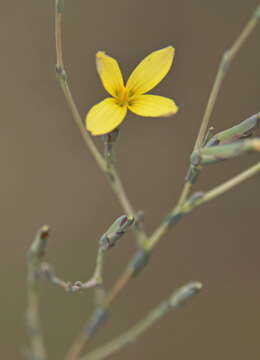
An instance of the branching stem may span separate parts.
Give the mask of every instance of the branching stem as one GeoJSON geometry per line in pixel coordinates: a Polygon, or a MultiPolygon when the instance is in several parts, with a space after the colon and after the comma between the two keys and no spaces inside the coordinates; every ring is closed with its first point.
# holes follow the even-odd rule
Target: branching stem
{"type": "MultiPolygon", "coordinates": [[[[229,67],[242,46],[248,38],[254,29],[258,22],[260,18],[260,3],[247,23],[238,36],[231,47],[223,54],[209,97],[202,120],[195,144],[193,150],[193,152],[197,151],[202,146],[208,131],[208,127],[211,116],[222,84],[229,67]]],[[[178,203],[178,207],[182,206],[191,193],[194,183],[197,179],[200,173],[200,169],[190,166],[189,172],[198,170],[196,174],[196,177],[194,182],[187,178],[178,203]]]]}
{"type": "Polygon", "coordinates": [[[211,116],[224,78],[231,63],[234,59],[240,49],[254,29],[258,22],[260,17],[260,3],[257,8],[254,12],[249,20],[231,47],[226,51],[222,57],[217,73],[208,101],[202,120],[200,128],[194,147],[194,151],[198,150],[202,144],[208,128],[209,121],[211,116]]]}
{"type": "Polygon", "coordinates": [[[115,339],[102,346],[98,349],[82,357],[80,360],[101,360],[109,356],[123,348],[125,346],[134,342],[147,330],[155,323],[164,316],[170,311],[178,308],[184,304],[188,300],[199,292],[202,287],[201,283],[196,282],[194,283],[190,283],[182,287],[175,292],[170,298],[163,302],[152,310],[145,318],[140,321],[133,327],[129,330],[115,339]]]}
{"type": "MultiPolygon", "coordinates": [[[[208,124],[221,86],[228,67],[240,48],[251,33],[260,17],[260,4],[257,9],[230,49],[224,54],[212,89],[208,101],[197,138],[194,146],[194,150],[200,148],[204,141],[208,128],[208,124]]],[[[153,233],[149,239],[143,237],[145,246],[144,248],[147,253],[150,253],[159,241],[168,231],[170,229],[177,224],[184,214],[183,215],[183,210],[191,193],[193,185],[197,178],[200,172],[200,168],[198,167],[191,166],[189,171],[191,180],[186,181],[177,204],[172,211],[168,214],[166,218],[153,233]]],[[[109,307],[118,294],[124,289],[136,271],[131,260],[125,271],[111,289],[104,300],[103,305],[104,309],[109,307]]],[[[66,360],[76,360],[86,343],[94,334],[104,322],[102,321],[90,332],[86,331],[88,328],[88,324],[92,325],[95,313],[85,327],[85,331],[81,332],[69,352],[69,354],[66,360]]],[[[213,197],[210,191],[210,196],[206,195],[204,202],[208,201],[221,194],[223,189],[220,191],[213,190],[213,197]]],[[[241,182],[252,176],[259,170],[249,171],[249,175],[242,175],[238,181],[241,182]]],[[[237,184],[237,180],[233,180],[228,181],[229,186],[225,185],[224,189],[228,190],[237,184]]],[[[203,203],[203,202],[194,203],[193,208],[203,203]]],[[[128,211],[125,212],[129,215],[128,211]]]]}
{"type": "MultiPolygon", "coordinates": [[[[159,227],[155,231],[149,240],[144,232],[137,227],[134,227],[135,235],[139,240],[139,244],[143,251],[137,253],[134,261],[129,263],[125,271],[109,292],[100,306],[96,311],[90,322],[85,326],[84,330],[75,341],[67,355],[66,360],[76,360],[82,351],[85,344],[92,337],[103,322],[106,311],[110,304],[125,287],[131,278],[136,272],[138,266],[142,267],[145,263],[146,255],[151,252],[154,247],[168,230],[178,223],[183,215],[198,206],[222,194],[243,181],[256,174],[259,170],[259,163],[252,168],[198,198],[198,199],[190,204],[189,197],[191,193],[193,185],[201,169],[192,167],[190,170],[193,181],[186,181],[177,205],[169,214],[159,227]]],[[[72,96],[68,83],[63,61],[62,52],[62,40],[61,28],[63,4],[63,0],[56,0],[55,17],[55,26],[57,61],[56,69],[58,78],[73,117],[78,127],[87,146],[101,169],[106,175],[118,199],[126,214],[134,216],[135,212],[126,194],[120,179],[113,165],[108,167],[105,160],[96,147],[92,139],[86,130],[79,112],[72,96]]],[[[231,48],[224,54],[212,88],[202,121],[198,136],[194,146],[194,150],[198,150],[202,145],[206,135],[210,118],[220,89],[228,67],[235,56],[254,28],[260,16],[260,5],[247,24],[231,48]]],[[[114,344],[99,350],[111,353],[108,349],[113,349],[114,344]]],[[[138,326],[129,334],[135,336],[136,329],[146,329],[138,326]]],[[[124,342],[119,339],[119,344],[115,347],[120,347],[124,342]]],[[[92,357],[91,359],[100,359],[104,357],[92,357]]],[[[95,354],[100,354],[98,349],[95,354]]]]}
{"type": "MultiPolygon", "coordinates": [[[[67,76],[64,66],[62,47],[62,16],[63,6],[60,6],[62,0],[56,0],[55,13],[55,31],[56,53],[56,73],[72,116],[81,134],[86,145],[102,171],[106,175],[111,186],[118,199],[119,202],[127,215],[131,216],[135,216],[135,211],[124,189],[123,185],[115,168],[113,165],[107,167],[105,160],[95,145],[91,137],[85,128],[84,124],[73,97],[68,83],[67,76]]],[[[147,238],[146,234],[141,230],[133,226],[133,232],[138,240],[139,246],[147,238]]]]}

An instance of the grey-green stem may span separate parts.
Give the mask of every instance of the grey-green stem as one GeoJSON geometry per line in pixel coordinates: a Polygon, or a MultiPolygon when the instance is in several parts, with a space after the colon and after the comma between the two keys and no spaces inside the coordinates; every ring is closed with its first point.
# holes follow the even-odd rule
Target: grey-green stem
{"type": "Polygon", "coordinates": [[[147,330],[155,323],[169,312],[172,310],[175,310],[186,303],[190,298],[197,294],[202,289],[202,284],[198,282],[193,282],[195,283],[190,283],[182,287],[172,294],[169,299],[163,302],[151,311],[145,318],[140,321],[133,327],[129,330],[115,339],[111,341],[90,353],[80,358],[80,360],[102,360],[125,347],[126,345],[131,344],[135,341],[147,330]]]}
{"type": "MultiPolygon", "coordinates": [[[[85,143],[97,163],[99,167],[106,176],[113,190],[117,197],[119,202],[127,215],[131,216],[135,216],[135,211],[125,191],[121,180],[115,168],[112,164],[108,167],[104,158],[100,153],[86,129],[73,97],[68,83],[67,76],[64,66],[62,46],[62,15],[64,8],[64,1],[56,0],[55,13],[55,32],[56,54],[56,74],[73,118],[76,124],[79,129],[85,143]]],[[[140,247],[147,237],[145,232],[136,227],[132,227],[133,231],[140,247]]]]}

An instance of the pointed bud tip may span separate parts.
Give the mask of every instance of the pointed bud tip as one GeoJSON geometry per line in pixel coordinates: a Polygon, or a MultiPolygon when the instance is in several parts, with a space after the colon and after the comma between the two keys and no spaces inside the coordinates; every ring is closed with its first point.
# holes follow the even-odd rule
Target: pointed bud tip
{"type": "Polygon", "coordinates": [[[173,293],[171,297],[170,298],[170,302],[171,306],[175,307],[176,306],[180,306],[183,304],[193,296],[199,293],[203,286],[201,282],[192,282],[185,285],[173,293]]]}
{"type": "Polygon", "coordinates": [[[49,235],[49,231],[50,229],[48,225],[43,225],[45,226],[42,226],[40,230],[40,234],[41,238],[47,238],[49,235]]]}

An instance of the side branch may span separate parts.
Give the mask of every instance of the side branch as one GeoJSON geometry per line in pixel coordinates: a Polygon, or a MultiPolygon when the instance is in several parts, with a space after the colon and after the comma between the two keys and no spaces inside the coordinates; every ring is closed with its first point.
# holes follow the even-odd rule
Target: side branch
{"type": "MultiPolygon", "coordinates": [[[[56,53],[56,74],[73,118],[81,134],[86,145],[102,171],[106,176],[123,209],[128,216],[135,216],[135,211],[127,196],[121,181],[114,166],[107,167],[106,161],[100,153],[90,136],[86,130],[82,119],[75,102],[70,89],[67,78],[67,74],[64,67],[62,47],[62,15],[64,8],[64,0],[56,0],[55,13],[55,31],[56,53]]],[[[133,227],[133,231],[140,245],[147,237],[144,232],[136,227],[133,227]]]]}
{"type": "Polygon", "coordinates": [[[107,357],[120,350],[127,345],[132,343],[135,341],[147,330],[156,322],[164,316],[171,310],[175,310],[186,303],[189,299],[198,293],[202,289],[202,284],[198,282],[194,282],[186,285],[177,290],[169,299],[163,302],[154,309],[142,320],[129,330],[120,336],[90,353],[82,357],[80,360],[101,360],[107,357]]]}
{"type": "Polygon", "coordinates": [[[229,180],[213,189],[205,193],[196,193],[189,198],[183,205],[179,213],[179,208],[174,208],[168,215],[158,228],[155,231],[150,238],[149,244],[148,246],[149,250],[153,249],[160,239],[164,235],[171,229],[173,225],[176,225],[181,218],[195,208],[217,197],[230,190],[234,187],[240,184],[251,177],[258,174],[260,171],[260,161],[248,169],[229,180]]]}
{"type": "Polygon", "coordinates": [[[40,321],[39,316],[39,304],[38,293],[39,287],[38,280],[41,262],[42,259],[45,253],[46,246],[49,235],[49,229],[47,226],[43,226],[38,232],[28,252],[27,259],[27,299],[28,297],[26,320],[27,324],[28,334],[30,341],[29,358],[40,360],[46,360],[47,358],[43,337],[41,331],[40,321]]]}
{"type": "MultiPolygon", "coordinates": [[[[213,86],[211,90],[204,114],[201,123],[200,127],[194,147],[193,152],[198,151],[203,145],[207,136],[209,123],[216,101],[224,79],[228,69],[230,65],[236,56],[242,46],[246,41],[254,29],[258,22],[260,18],[260,3],[249,20],[231,47],[226,51],[222,57],[213,86]]],[[[185,180],[185,183],[178,202],[179,209],[184,203],[189,196],[192,190],[193,186],[201,172],[201,166],[194,166],[191,164],[189,168],[188,173],[185,180]]]]}
{"type": "Polygon", "coordinates": [[[196,207],[205,203],[221,195],[230,190],[234,187],[238,185],[257,174],[260,172],[260,162],[259,162],[254,165],[231,179],[218,186],[202,195],[195,204],[196,207]]]}
{"type": "Polygon", "coordinates": [[[216,77],[212,88],[204,114],[202,120],[199,132],[194,147],[194,151],[198,150],[201,147],[207,131],[210,118],[212,114],[221,86],[228,69],[231,63],[232,62],[242,46],[246,41],[254,29],[258,22],[260,17],[260,3],[257,8],[252,15],[248,22],[239,35],[231,47],[226,51],[222,57],[216,77]]]}

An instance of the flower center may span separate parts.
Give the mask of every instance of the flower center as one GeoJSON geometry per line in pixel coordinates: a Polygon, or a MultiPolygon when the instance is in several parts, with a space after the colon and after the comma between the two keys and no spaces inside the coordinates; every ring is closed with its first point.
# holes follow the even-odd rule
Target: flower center
{"type": "Polygon", "coordinates": [[[128,92],[125,87],[122,87],[117,95],[116,101],[117,99],[117,104],[120,106],[126,106],[128,103],[129,98],[128,93],[128,92]]]}

